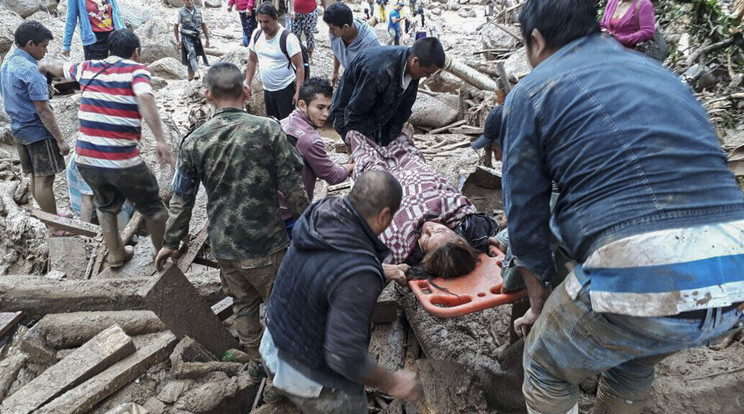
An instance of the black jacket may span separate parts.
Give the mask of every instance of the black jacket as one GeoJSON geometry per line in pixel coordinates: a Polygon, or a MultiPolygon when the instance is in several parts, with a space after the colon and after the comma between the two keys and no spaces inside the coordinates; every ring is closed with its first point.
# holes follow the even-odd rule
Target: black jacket
{"type": "Polygon", "coordinates": [[[327,198],[310,206],[295,224],[292,243],[280,267],[267,308],[267,325],[279,353],[279,357],[310,378],[324,386],[350,393],[359,393],[362,389],[361,381],[371,371],[375,363],[368,353],[371,317],[378,297],[385,283],[381,263],[388,251],[371,230],[364,219],[347,198],[327,198]]]}
{"type": "Polygon", "coordinates": [[[341,78],[339,86],[333,97],[331,112],[334,128],[344,140],[348,131],[355,130],[374,140],[379,145],[386,145],[395,140],[412,113],[412,108],[417,96],[418,80],[412,79],[407,89],[402,89],[402,81],[408,57],[409,48],[384,46],[371,48],[362,52],[353,59],[341,78]]]}

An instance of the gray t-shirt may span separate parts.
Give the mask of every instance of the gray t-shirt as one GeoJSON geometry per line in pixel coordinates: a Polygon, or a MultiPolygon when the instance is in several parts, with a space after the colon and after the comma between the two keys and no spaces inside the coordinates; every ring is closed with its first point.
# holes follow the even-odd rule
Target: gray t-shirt
{"type": "Polygon", "coordinates": [[[344,68],[362,51],[370,48],[380,46],[379,41],[375,32],[363,19],[358,18],[354,20],[354,24],[358,32],[357,36],[348,47],[344,43],[342,38],[330,35],[330,43],[333,54],[344,68]]]}

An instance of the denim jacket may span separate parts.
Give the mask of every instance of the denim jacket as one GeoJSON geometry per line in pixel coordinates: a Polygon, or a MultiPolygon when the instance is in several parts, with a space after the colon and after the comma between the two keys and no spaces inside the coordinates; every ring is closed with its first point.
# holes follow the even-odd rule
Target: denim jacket
{"type": "Polygon", "coordinates": [[[404,124],[412,114],[412,108],[416,99],[419,80],[412,79],[407,88],[403,89],[403,79],[407,62],[408,47],[373,47],[360,53],[351,62],[342,77],[338,88],[333,97],[331,112],[334,128],[344,140],[348,131],[355,130],[372,139],[379,145],[385,146],[397,138],[404,124]]]}
{"type": "MultiPolygon", "coordinates": [[[[89,16],[87,15],[86,0],[69,0],[67,14],[64,38],[63,39],[63,50],[68,51],[71,47],[71,42],[78,19],[80,22],[80,36],[84,47],[96,43],[96,37],[92,29],[89,16]]],[[[116,0],[109,0],[112,7],[112,18],[115,30],[126,28],[125,24],[123,20],[116,0]]]]}
{"type": "Polygon", "coordinates": [[[689,88],[670,72],[639,53],[625,50],[615,41],[597,34],[578,39],[563,47],[537,67],[514,88],[506,99],[502,131],[505,135],[503,169],[504,197],[510,232],[510,240],[518,265],[526,267],[546,283],[556,273],[550,248],[550,209],[551,179],[557,183],[560,193],[554,213],[560,236],[575,259],[582,263],[595,249],[620,238],[657,230],[724,222],[744,218],[744,197],[726,163],[724,154],[705,112],[689,88]]]}

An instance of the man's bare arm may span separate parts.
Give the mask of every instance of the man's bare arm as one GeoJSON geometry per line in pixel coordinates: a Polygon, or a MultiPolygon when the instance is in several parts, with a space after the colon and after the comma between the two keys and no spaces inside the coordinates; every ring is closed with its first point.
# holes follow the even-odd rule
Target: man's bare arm
{"type": "Polygon", "coordinates": [[[69,147],[65,141],[59,128],[54,114],[48,101],[33,101],[36,111],[45,127],[49,131],[56,141],[61,155],[67,155],[69,152],[69,147]]]}
{"type": "Polygon", "coordinates": [[[137,96],[137,100],[140,113],[152,131],[157,143],[157,153],[160,163],[173,164],[173,159],[168,145],[165,139],[162,124],[158,112],[154,96],[150,93],[146,93],[137,96]]]}

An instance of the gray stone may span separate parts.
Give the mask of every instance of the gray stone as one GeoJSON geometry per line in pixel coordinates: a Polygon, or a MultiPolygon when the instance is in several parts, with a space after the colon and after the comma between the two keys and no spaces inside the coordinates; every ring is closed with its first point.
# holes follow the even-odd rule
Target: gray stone
{"type": "Polygon", "coordinates": [[[173,32],[173,26],[167,18],[151,19],[135,31],[142,43],[140,61],[146,65],[166,57],[171,57],[176,59],[180,59],[180,52],[178,51],[176,41],[173,32]]]}
{"type": "MultiPolygon", "coordinates": [[[[179,8],[184,6],[184,0],[163,0],[163,3],[169,6],[179,8]]],[[[202,0],[195,0],[195,5],[200,7],[201,5],[202,7],[202,0]]]]}
{"type": "Polygon", "coordinates": [[[0,7],[0,55],[4,55],[10,50],[14,43],[14,31],[23,21],[22,17],[16,13],[4,7],[0,7]]]}
{"type": "Polygon", "coordinates": [[[150,64],[148,67],[152,75],[158,76],[165,79],[178,80],[185,79],[187,76],[187,68],[179,61],[172,57],[165,57],[150,64]]]}
{"type": "Polygon", "coordinates": [[[428,94],[420,93],[417,98],[413,106],[411,116],[408,121],[415,126],[433,128],[437,128],[448,125],[454,121],[458,113],[457,108],[451,107],[446,103],[428,94]]]}
{"type": "MultiPolygon", "coordinates": [[[[491,24],[486,24],[480,32],[481,39],[484,49],[494,49],[496,48],[511,49],[517,46],[517,40],[512,36],[491,24]]],[[[509,29],[512,33],[519,33],[520,31],[518,27],[513,25],[505,25],[505,28],[509,29]]]]}
{"type": "Polygon", "coordinates": [[[128,1],[123,2],[119,2],[120,13],[122,18],[129,29],[135,30],[150,20],[153,14],[149,10],[128,1]]]}
{"type": "Polygon", "coordinates": [[[45,2],[38,0],[0,0],[0,4],[24,18],[28,17],[34,13],[40,10],[45,6],[45,2]]]}
{"type": "Polygon", "coordinates": [[[504,63],[504,67],[510,79],[514,81],[522,78],[531,72],[532,69],[527,59],[526,49],[522,47],[512,54],[504,63]]]}
{"type": "Polygon", "coordinates": [[[167,81],[164,79],[158,76],[152,76],[151,79],[151,84],[152,88],[156,91],[161,89],[167,86],[167,81]]]}
{"type": "Polygon", "coordinates": [[[204,5],[209,8],[221,8],[222,4],[221,0],[205,0],[204,5]]]}

